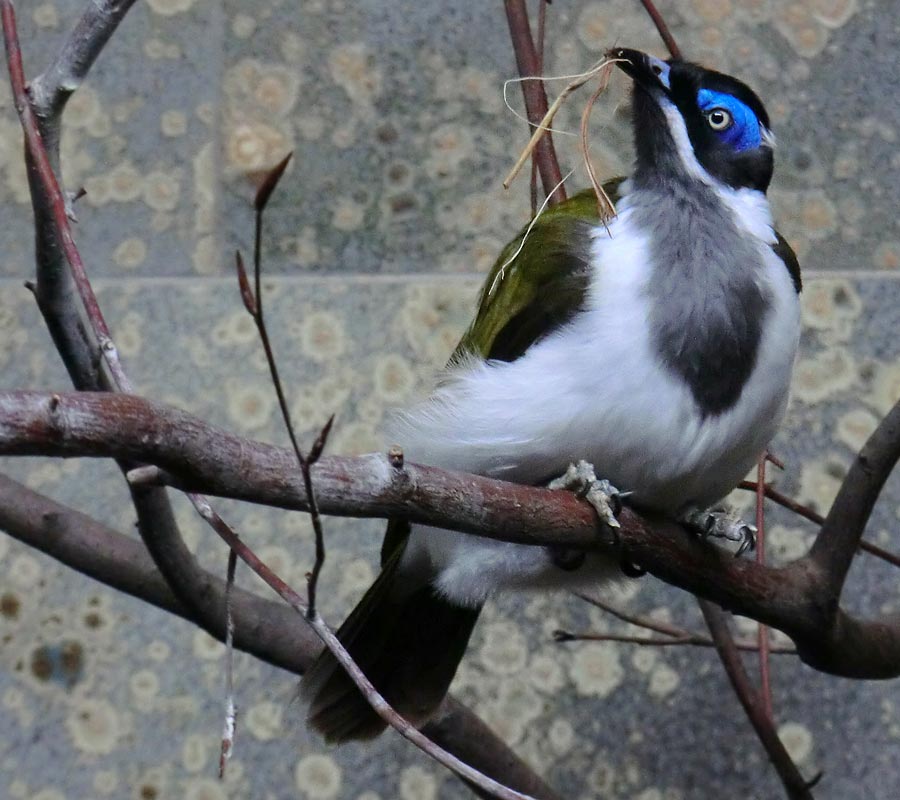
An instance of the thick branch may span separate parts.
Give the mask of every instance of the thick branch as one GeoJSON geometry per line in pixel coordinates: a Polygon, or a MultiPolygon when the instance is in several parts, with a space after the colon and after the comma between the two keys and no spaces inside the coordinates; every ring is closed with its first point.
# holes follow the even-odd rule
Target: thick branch
{"type": "MultiPolygon", "coordinates": [[[[0,475],[0,528],[15,538],[92,578],[196,624],[196,616],[174,596],[141,542],[116,532],[85,515],[35,492],[5,476],[0,475]]],[[[236,628],[236,646],[268,662],[297,673],[302,673],[320,648],[319,640],[289,607],[236,588],[232,597],[236,628]]],[[[210,604],[221,609],[216,625],[203,627],[216,638],[224,640],[224,580],[201,569],[199,591],[208,597],[210,604]]]]}
{"type": "Polygon", "coordinates": [[[56,124],[68,99],[78,88],[102,50],[136,0],[95,0],[90,3],[79,21],[47,70],[31,83],[31,93],[37,112],[42,119],[47,119],[56,124]]]}
{"type": "MultiPolygon", "coordinates": [[[[16,538],[95,580],[195,623],[197,618],[177,600],[140,542],[113,531],[89,517],[35,492],[0,474],[0,528],[16,538]]],[[[321,645],[311,628],[287,605],[235,588],[232,595],[236,647],[268,663],[296,674],[302,674],[318,654],[321,645]]],[[[471,710],[450,695],[445,701],[434,720],[423,730],[428,737],[458,757],[520,791],[547,800],[558,800],[554,792],[517,757],[471,710]]],[[[220,641],[225,640],[224,580],[203,570],[204,592],[210,597],[210,604],[222,607],[217,629],[207,630],[220,641]]]]}
{"type": "MultiPolygon", "coordinates": [[[[39,104],[33,100],[26,84],[13,7],[9,0],[0,0],[8,66],[13,93],[25,136],[28,173],[35,218],[37,283],[35,291],[37,302],[76,389],[131,392],[131,385],[93,290],[70,228],[66,200],[57,176],[59,143],[57,135],[65,100],[77,86],[132,3],[119,0],[99,0],[91,4],[43,80],[43,117],[38,117],[39,104]],[[101,360],[108,369],[100,370],[101,360]]],[[[138,517],[139,529],[149,552],[181,603],[185,604],[208,631],[221,626],[222,614],[221,604],[210,604],[202,571],[183,542],[165,491],[158,487],[131,487],[130,491],[138,517]]],[[[120,466],[125,472],[137,465],[120,459],[120,466]]],[[[188,496],[196,504],[199,498],[188,496]]]]}
{"type": "MultiPolygon", "coordinates": [[[[802,659],[820,670],[855,678],[885,678],[900,675],[900,617],[891,614],[874,621],[859,621],[840,611],[834,616],[823,604],[823,576],[809,557],[777,569],[752,563],[686,534],[679,526],[623,510],[618,538],[598,527],[591,507],[567,492],[524,486],[417,465],[393,468],[386,457],[375,454],[358,458],[324,457],[313,471],[322,513],[358,517],[402,517],[417,522],[525,544],[558,545],[605,551],[617,559],[625,557],[665,581],[732,610],[782,630],[794,640],[802,659]]],[[[117,457],[152,463],[169,472],[168,479],[182,488],[287,508],[308,509],[291,451],[237,437],[185,413],[134,396],[85,393],[52,395],[30,392],[0,393],[0,454],[117,457]]]]}
{"type": "MultiPolygon", "coordinates": [[[[27,89],[12,4],[5,1],[1,3],[5,43],[12,90],[24,132],[33,202],[36,214],[40,213],[36,233],[39,251],[38,274],[39,281],[38,292],[40,297],[40,282],[43,269],[40,258],[43,236],[49,236],[54,248],[59,248],[65,256],[96,337],[100,353],[119,390],[130,391],[130,383],[119,360],[118,354],[87,276],[85,266],[78,251],[68,222],[66,202],[43,140],[27,89]]],[[[62,263],[54,263],[54,269],[64,270],[62,263]]],[[[71,305],[71,296],[67,295],[66,302],[71,305]]]]}
{"type": "Polygon", "coordinates": [[[898,402],[881,422],[860,451],[845,478],[810,552],[811,558],[827,578],[826,595],[822,600],[837,613],[841,592],[854,555],[858,548],[875,503],[888,477],[900,458],[900,402],[898,402]]]}

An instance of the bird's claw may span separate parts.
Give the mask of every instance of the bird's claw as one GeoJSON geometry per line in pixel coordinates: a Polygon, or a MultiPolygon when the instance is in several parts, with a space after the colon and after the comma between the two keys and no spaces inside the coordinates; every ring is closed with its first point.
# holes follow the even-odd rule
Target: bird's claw
{"type": "Polygon", "coordinates": [[[570,464],[565,473],[548,484],[550,489],[566,489],[587,500],[596,511],[601,521],[612,528],[619,528],[620,524],[615,516],[622,510],[622,494],[607,480],[601,480],[597,478],[593,466],[585,460],[581,460],[576,463],[570,464]]]}
{"type": "Polygon", "coordinates": [[[738,557],[756,548],[757,526],[745,522],[727,510],[719,509],[709,509],[705,510],[693,508],[685,512],[680,518],[681,522],[705,538],[719,538],[740,543],[734,556],[738,557]]]}

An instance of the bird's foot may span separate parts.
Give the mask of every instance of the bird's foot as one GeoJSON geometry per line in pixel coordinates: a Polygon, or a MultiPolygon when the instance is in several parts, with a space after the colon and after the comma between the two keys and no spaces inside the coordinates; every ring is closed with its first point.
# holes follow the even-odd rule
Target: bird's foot
{"type": "Polygon", "coordinates": [[[592,505],[602,522],[612,528],[619,528],[620,524],[616,518],[622,507],[621,499],[623,495],[607,480],[599,480],[596,475],[593,466],[585,460],[581,460],[574,464],[570,464],[565,473],[547,484],[550,489],[567,489],[573,491],[576,495],[585,499],[592,505]]]}
{"type": "Polygon", "coordinates": [[[684,511],[679,517],[679,521],[695,532],[705,538],[713,537],[740,543],[735,554],[736,558],[749,550],[754,550],[756,546],[756,526],[745,522],[729,510],[720,508],[710,509],[701,509],[693,507],[684,511]]]}

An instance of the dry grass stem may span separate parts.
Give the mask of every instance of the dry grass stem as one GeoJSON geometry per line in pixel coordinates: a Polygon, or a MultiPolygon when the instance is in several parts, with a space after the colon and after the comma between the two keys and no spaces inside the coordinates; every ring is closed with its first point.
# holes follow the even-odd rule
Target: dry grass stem
{"type": "MultiPolygon", "coordinates": [[[[531,138],[502,184],[505,189],[509,187],[531,155],[544,133],[553,130],[550,125],[556,114],[569,95],[606,69],[614,60],[605,58],[583,73],[573,76],[570,82],[551,105],[539,124],[535,128],[531,138]]],[[[553,80],[556,78],[532,78],[536,80],[553,80]]]]}

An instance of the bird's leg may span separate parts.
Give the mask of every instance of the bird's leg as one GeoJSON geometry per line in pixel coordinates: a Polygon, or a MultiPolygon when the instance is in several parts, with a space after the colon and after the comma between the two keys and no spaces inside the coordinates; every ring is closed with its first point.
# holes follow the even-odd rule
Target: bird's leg
{"type": "MultiPolygon", "coordinates": [[[[614,543],[621,553],[620,566],[624,575],[630,578],[640,578],[646,574],[646,570],[629,560],[622,546],[618,531],[621,526],[616,517],[623,508],[623,502],[632,492],[621,492],[607,480],[598,480],[592,464],[581,459],[577,464],[570,464],[565,474],[549,483],[549,488],[557,489],[562,488],[574,491],[577,495],[585,498],[594,508],[602,522],[610,527],[614,539],[614,543]]],[[[568,571],[575,570],[583,564],[586,558],[585,551],[559,547],[547,547],[552,562],[558,567],[568,571]]]]}
{"type": "MultiPolygon", "coordinates": [[[[585,498],[594,508],[602,522],[615,530],[621,526],[615,516],[621,509],[620,493],[609,481],[597,479],[593,466],[582,459],[576,464],[570,464],[565,474],[551,481],[547,486],[552,489],[566,489],[574,492],[577,496],[585,498]]],[[[585,551],[566,547],[548,547],[547,551],[555,566],[566,571],[573,571],[581,567],[587,557],[585,551]]]]}
{"type": "Polygon", "coordinates": [[[739,542],[739,546],[735,556],[740,556],[746,551],[755,549],[757,529],[755,525],[744,522],[732,512],[724,508],[702,509],[695,507],[688,507],[679,514],[678,521],[693,531],[704,537],[722,538],[734,542],[739,542]]]}
{"type": "Polygon", "coordinates": [[[603,523],[613,528],[619,528],[620,524],[615,515],[621,511],[622,504],[621,500],[622,494],[607,480],[599,480],[596,476],[593,465],[584,460],[580,460],[575,464],[570,464],[565,473],[548,484],[549,489],[567,489],[573,491],[576,495],[585,499],[592,505],[603,523]]]}

